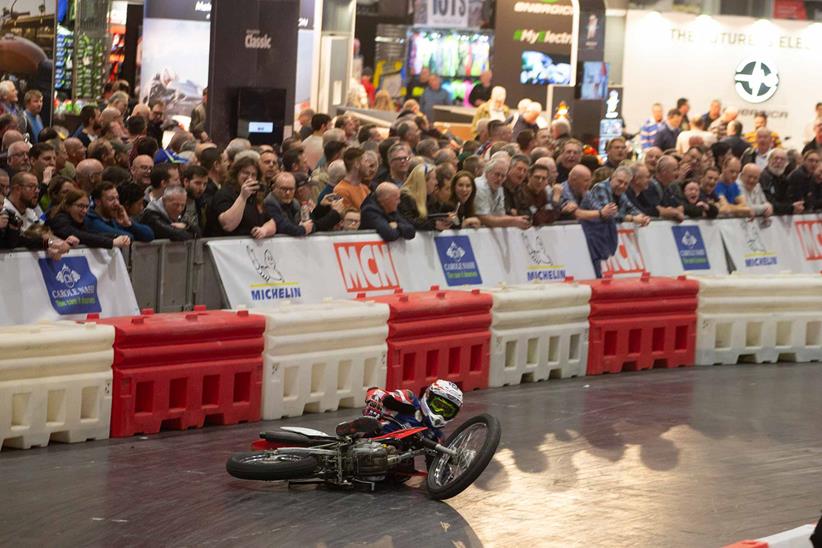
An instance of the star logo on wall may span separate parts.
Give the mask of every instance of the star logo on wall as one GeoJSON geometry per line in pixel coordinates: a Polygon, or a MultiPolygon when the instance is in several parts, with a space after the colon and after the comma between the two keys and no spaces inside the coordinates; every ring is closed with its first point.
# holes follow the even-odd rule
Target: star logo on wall
{"type": "Polygon", "coordinates": [[[779,83],[779,76],[775,65],[771,62],[767,62],[760,59],[745,59],[737,66],[735,74],[735,88],[738,95],[747,102],[756,104],[767,101],[776,93],[779,83]]]}

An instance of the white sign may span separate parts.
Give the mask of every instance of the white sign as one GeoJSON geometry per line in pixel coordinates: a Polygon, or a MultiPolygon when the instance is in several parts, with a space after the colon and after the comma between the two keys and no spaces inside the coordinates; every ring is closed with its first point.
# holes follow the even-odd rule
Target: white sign
{"type": "Polygon", "coordinates": [[[58,261],[45,258],[44,253],[18,252],[0,254],[0,277],[4,282],[4,291],[0,292],[0,324],[29,324],[44,320],[56,320],[85,319],[88,314],[98,314],[103,317],[136,315],[139,310],[125,264],[119,250],[80,249],[73,250],[58,261]],[[14,292],[8,288],[20,288],[14,292]]]}
{"type": "Polygon", "coordinates": [[[822,71],[811,69],[819,66],[819,53],[822,49],[822,25],[813,22],[778,20],[757,20],[750,17],[693,15],[629,10],[626,23],[623,78],[625,93],[622,113],[629,130],[637,130],[650,115],[651,105],[660,101],[666,110],[673,107],[678,96],[688,97],[691,105],[690,117],[695,118],[706,112],[712,99],[719,99],[724,106],[733,105],[740,110],[739,118],[746,132],[752,130],[754,114],[762,109],[769,114],[768,127],[779,134],[786,145],[801,150],[804,130],[815,119],[815,105],[820,97],[806,91],[822,89],[822,71]],[[677,86],[672,87],[670,78],[664,74],[676,74],[677,86]]]}
{"type": "Polygon", "coordinates": [[[427,0],[427,19],[426,26],[430,27],[445,28],[464,28],[468,27],[468,19],[469,11],[468,0],[427,0]]]}

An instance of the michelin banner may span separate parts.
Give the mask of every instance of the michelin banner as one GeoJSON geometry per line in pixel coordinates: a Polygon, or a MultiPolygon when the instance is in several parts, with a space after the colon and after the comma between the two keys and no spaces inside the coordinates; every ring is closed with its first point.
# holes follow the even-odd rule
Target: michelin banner
{"type": "Polygon", "coordinates": [[[5,291],[0,293],[0,325],[29,324],[44,320],[60,320],[85,319],[88,314],[98,314],[102,317],[138,314],[139,310],[126,267],[119,250],[79,249],[71,252],[58,261],[45,258],[44,253],[20,252],[0,254],[0,275],[7,287],[20,287],[20,292],[5,291]]]}
{"type": "Polygon", "coordinates": [[[352,298],[359,294],[374,295],[390,293],[399,288],[410,291],[428,290],[432,284],[447,287],[562,281],[567,276],[583,279],[594,278],[581,226],[569,225],[528,230],[502,229],[418,234],[414,240],[385,243],[374,233],[362,233],[335,237],[315,236],[296,242],[290,238],[276,238],[264,241],[254,241],[249,239],[213,240],[208,243],[231,306],[261,307],[281,301],[318,302],[327,297],[352,298]]]}

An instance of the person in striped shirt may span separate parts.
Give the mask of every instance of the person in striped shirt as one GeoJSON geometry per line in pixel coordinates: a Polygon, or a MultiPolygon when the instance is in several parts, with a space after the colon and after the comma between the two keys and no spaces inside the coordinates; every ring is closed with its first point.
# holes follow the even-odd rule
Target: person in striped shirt
{"type": "Polygon", "coordinates": [[[652,114],[651,118],[647,119],[640,129],[640,139],[641,149],[644,151],[653,146],[657,134],[663,123],[663,106],[659,103],[654,103],[652,106],[652,114]]]}

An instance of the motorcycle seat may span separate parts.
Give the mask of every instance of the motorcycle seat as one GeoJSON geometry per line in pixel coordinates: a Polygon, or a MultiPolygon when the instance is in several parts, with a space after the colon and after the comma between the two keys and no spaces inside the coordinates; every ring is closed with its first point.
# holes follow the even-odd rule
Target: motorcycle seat
{"type": "Polygon", "coordinates": [[[360,417],[351,421],[343,422],[337,425],[336,430],[337,436],[352,436],[357,434],[361,434],[366,437],[376,436],[382,432],[382,425],[379,420],[372,417],[360,417]]]}

